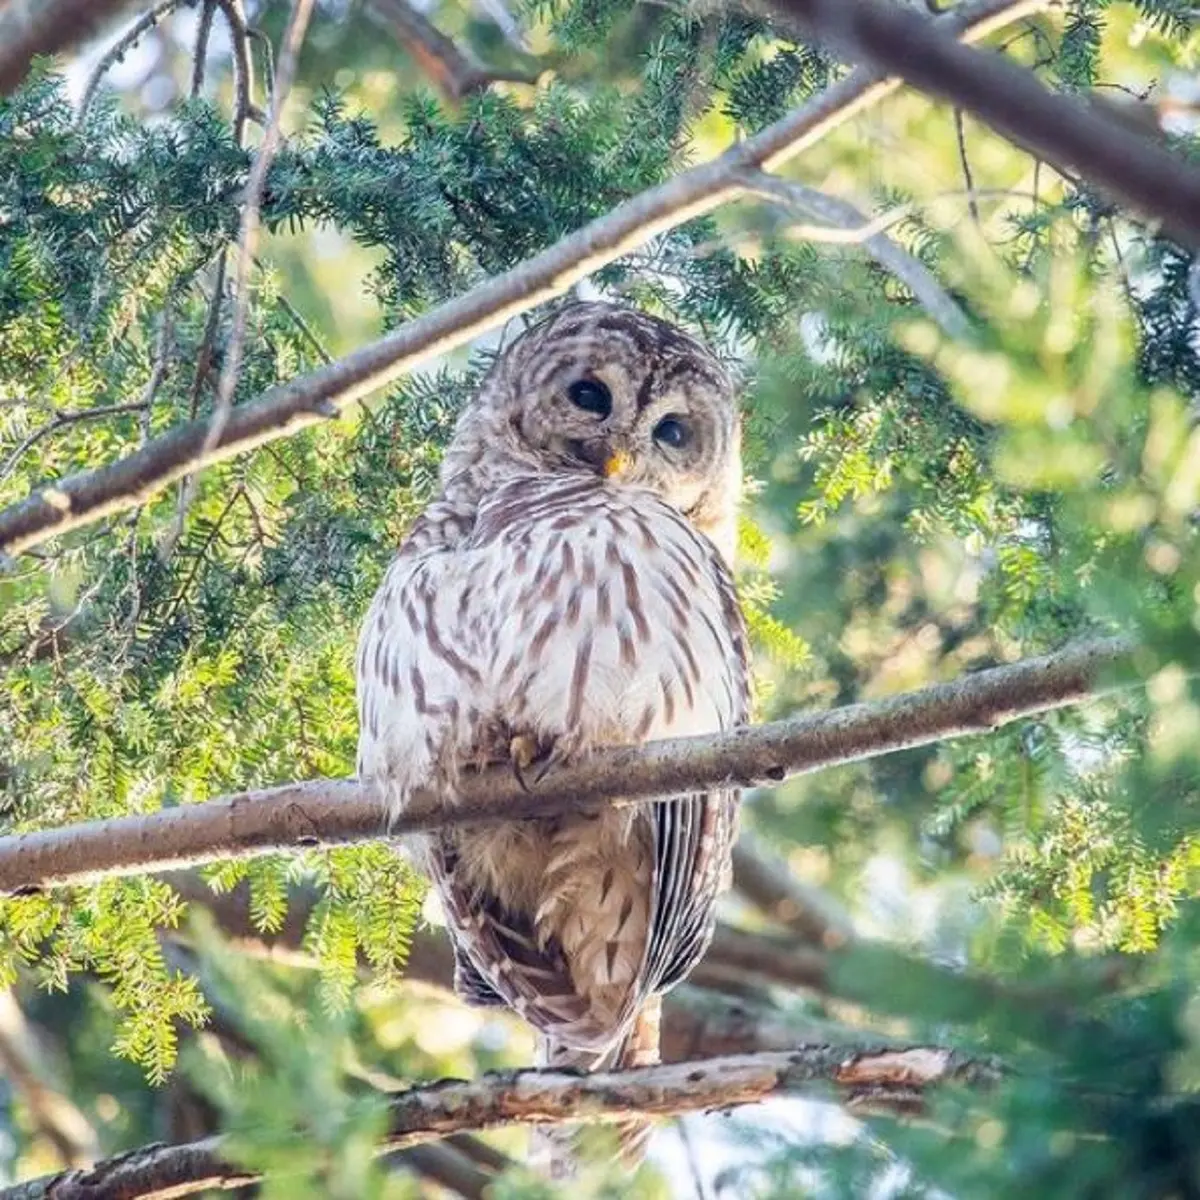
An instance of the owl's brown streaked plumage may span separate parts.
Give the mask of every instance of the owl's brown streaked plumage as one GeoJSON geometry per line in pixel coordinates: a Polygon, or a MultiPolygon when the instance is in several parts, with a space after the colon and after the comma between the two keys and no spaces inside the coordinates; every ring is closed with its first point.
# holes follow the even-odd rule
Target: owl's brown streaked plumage
{"type": "MultiPolygon", "coordinates": [[[[733,552],[740,471],[736,406],[729,377],[708,350],[665,322],[610,304],[576,304],[527,332],[502,355],[460,420],[443,464],[441,492],[417,522],[388,572],[365,620],[359,647],[360,776],[380,783],[396,811],[420,788],[432,785],[451,806],[460,766],[543,749],[555,760],[581,756],[593,748],[731,728],[747,716],[748,676],[744,629],[728,567],[733,552]]],[[[691,971],[711,937],[714,902],[728,872],[738,796],[725,790],[602,812],[432,834],[414,846],[442,901],[456,951],[456,989],[468,1002],[511,1006],[538,1030],[543,1064],[599,1068],[654,1060],[659,995],[691,971]]]]}

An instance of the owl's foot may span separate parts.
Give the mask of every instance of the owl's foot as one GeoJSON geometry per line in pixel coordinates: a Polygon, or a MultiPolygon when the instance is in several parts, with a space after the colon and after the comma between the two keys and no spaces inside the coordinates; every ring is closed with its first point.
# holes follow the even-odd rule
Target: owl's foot
{"type": "Polygon", "coordinates": [[[563,762],[567,758],[562,740],[542,741],[532,734],[520,734],[511,738],[509,750],[514,774],[523,790],[530,792],[539,784],[549,771],[563,762]]]}

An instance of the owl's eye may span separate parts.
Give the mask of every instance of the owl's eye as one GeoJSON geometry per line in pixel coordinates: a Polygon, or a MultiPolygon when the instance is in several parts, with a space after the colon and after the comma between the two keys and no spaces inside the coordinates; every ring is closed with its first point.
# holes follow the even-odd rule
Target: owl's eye
{"type": "Polygon", "coordinates": [[[612,396],[607,386],[598,380],[590,379],[582,379],[574,382],[567,389],[568,398],[579,408],[602,418],[609,416],[612,410],[612,396]]]}
{"type": "Polygon", "coordinates": [[[656,441],[666,446],[678,449],[686,445],[690,439],[691,433],[687,424],[678,417],[669,416],[662,419],[655,427],[653,431],[653,436],[656,441]]]}

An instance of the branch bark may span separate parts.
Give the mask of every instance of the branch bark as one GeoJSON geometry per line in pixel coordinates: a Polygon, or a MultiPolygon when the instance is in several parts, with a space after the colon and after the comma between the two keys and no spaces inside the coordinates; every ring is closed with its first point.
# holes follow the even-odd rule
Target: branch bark
{"type": "Polygon", "coordinates": [[[964,47],[909,7],[879,0],[771,0],[776,9],[806,26],[817,40],[825,42],[858,61],[903,78],[906,83],[971,113],[1005,136],[1056,167],[1077,171],[1091,184],[1155,222],[1186,247],[1200,248],[1200,169],[1078,99],[1050,91],[1034,73],[998,55],[964,47]]]}
{"type": "Polygon", "coordinates": [[[216,859],[244,858],[277,851],[330,846],[468,824],[528,819],[610,803],[629,803],[722,786],[770,786],[792,776],[966,734],[986,732],[1020,717],[1073,704],[1135,679],[1133,647],[1125,639],[1093,639],[1060,650],[887,699],[708,736],[681,738],[599,752],[584,762],[551,772],[530,794],[506,767],[464,773],[454,809],[447,810],[434,796],[422,796],[385,829],[380,798],[353,779],[310,781],[245,792],[203,803],[0,838],[0,894],[44,889],[106,877],[189,866],[216,859]]]}
{"type": "MultiPolygon", "coordinates": [[[[210,422],[201,418],[180,425],[106,467],[73,475],[41,488],[0,512],[0,553],[15,555],[57,535],[144,502],[178,479],[339,414],[340,410],[432,358],[460,346],[518,314],[569,289],[576,282],[648,240],[745,193],[739,178],[746,170],[773,170],[901,85],[871,69],[860,69],[758,134],[734,146],[718,157],[631,198],[508,272],[492,278],[341,359],[266,392],[260,399],[236,407],[213,445],[207,445],[210,422]]],[[[1049,0],[974,0],[939,21],[951,36],[979,37],[1012,20],[1044,7],[1049,0]]]]}
{"type": "MultiPolygon", "coordinates": [[[[475,1081],[448,1080],[412,1088],[391,1098],[389,1131],[377,1151],[390,1152],[469,1130],[483,1130],[514,1123],[564,1124],[583,1120],[611,1122],[632,1116],[668,1117],[688,1112],[729,1109],[783,1094],[838,1095],[852,1104],[890,1105],[911,1112],[929,1089],[954,1083],[984,1087],[998,1077],[996,1066],[963,1058],[947,1049],[915,1046],[860,1049],[835,1045],[803,1045],[788,1051],[734,1056],[606,1074],[582,1075],[527,1070],[486,1075],[475,1081]]],[[[220,1139],[210,1138],[181,1146],[149,1146],[97,1165],[92,1170],[63,1173],[0,1190],[0,1200],[107,1200],[190,1195],[206,1189],[233,1188],[255,1178],[223,1159],[220,1139]]]]}
{"type": "Polygon", "coordinates": [[[8,94],[23,80],[34,57],[63,50],[97,33],[112,16],[131,5],[130,0],[12,0],[0,8],[0,95],[8,94]]]}

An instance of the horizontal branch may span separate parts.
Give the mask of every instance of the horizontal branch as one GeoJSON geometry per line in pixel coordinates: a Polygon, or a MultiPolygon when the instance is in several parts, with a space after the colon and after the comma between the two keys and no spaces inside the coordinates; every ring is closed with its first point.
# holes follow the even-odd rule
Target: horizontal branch
{"type": "MultiPolygon", "coordinates": [[[[413,1088],[391,1097],[389,1129],[377,1151],[388,1152],[468,1130],[483,1130],[514,1123],[558,1124],[585,1121],[615,1121],[632,1116],[668,1117],[695,1111],[726,1110],[784,1094],[836,1095],[850,1102],[913,1109],[928,1089],[947,1084],[986,1085],[997,1077],[997,1068],[940,1048],[914,1047],[858,1049],[835,1045],[806,1045],[787,1051],[734,1056],[613,1073],[583,1075],[529,1070],[489,1074],[473,1081],[449,1080],[413,1088]]],[[[67,1172],[0,1190],[0,1200],[131,1200],[136,1197],[181,1197],[205,1190],[238,1187],[255,1178],[223,1159],[220,1139],[212,1138],[179,1146],[154,1145],[127,1153],[86,1171],[67,1172]]]]}
{"type": "MultiPolygon", "coordinates": [[[[149,500],[166,486],[182,477],[339,414],[342,408],[393,381],[420,364],[463,345],[514,316],[563,292],[591,273],[661,233],[708,212],[745,191],[738,178],[747,170],[772,170],[900,85],[870,70],[857,70],[784,118],[720,155],[628,200],[523,263],[415,319],[373,343],[234,408],[214,444],[209,445],[209,419],[186,422],[147,442],[141,449],[105,467],[69,476],[0,511],[0,551],[13,556],[54,536],[149,500]]],[[[981,37],[1002,22],[1044,7],[1047,0],[975,0],[941,20],[952,34],[981,37]]]]}
{"type": "Polygon", "coordinates": [[[1093,639],[1054,653],[979,672],[903,695],[708,736],[681,738],[599,751],[581,763],[553,771],[530,794],[506,767],[464,772],[452,810],[431,796],[421,796],[385,830],[380,797],[353,779],[308,781],[241,793],[204,803],[0,838],[0,894],[82,883],[108,876],[155,871],[290,850],[332,846],[447,827],[539,817],[611,803],[628,803],[725,786],[770,786],[792,776],[966,734],[984,732],[1021,717],[1078,702],[1107,687],[1130,683],[1134,677],[1131,645],[1125,639],[1093,639]]]}
{"type": "Polygon", "coordinates": [[[1033,72],[999,55],[965,47],[908,6],[882,0],[770,0],[775,8],[807,26],[814,36],[862,63],[903,78],[908,84],[970,112],[1007,137],[1057,168],[1077,171],[1090,184],[1158,224],[1183,245],[1200,249],[1200,168],[1075,97],[1050,91],[1033,72]]]}

